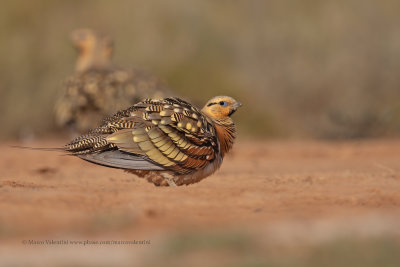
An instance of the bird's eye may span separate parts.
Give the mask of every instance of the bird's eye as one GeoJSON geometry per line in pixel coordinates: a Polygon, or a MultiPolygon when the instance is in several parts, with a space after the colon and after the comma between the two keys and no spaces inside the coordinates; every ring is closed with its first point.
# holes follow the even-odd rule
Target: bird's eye
{"type": "Polygon", "coordinates": [[[220,100],[219,105],[223,106],[227,106],[227,102],[225,101],[221,101],[220,100]]]}

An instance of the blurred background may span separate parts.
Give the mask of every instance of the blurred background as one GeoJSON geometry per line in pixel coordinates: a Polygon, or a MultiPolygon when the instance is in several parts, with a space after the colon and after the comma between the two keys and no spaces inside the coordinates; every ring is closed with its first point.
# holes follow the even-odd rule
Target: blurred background
{"type": "MultiPolygon", "coordinates": [[[[58,134],[53,115],[54,104],[63,87],[62,82],[73,73],[77,54],[69,38],[71,31],[78,28],[90,28],[112,36],[115,45],[113,61],[118,66],[144,69],[158,76],[179,95],[200,106],[214,95],[230,95],[245,104],[234,116],[241,138],[323,139],[327,140],[400,137],[400,0],[305,0],[301,1],[277,0],[218,0],[168,0],[119,0],[107,1],[57,0],[4,0],[0,12],[0,137],[5,141],[58,134]]],[[[363,217],[350,224],[345,216],[338,232],[349,226],[349,230],[340,235],[317,225],[292,224],[280,231],[268,226],[255,229],[250,233],[235,230],[176,232],[159,242],[156,238],[149,254],[142,257],[146,266],[187,266],[199,259],[202,266],[346,266],[399,266],[399,217],[391,218],[388,226],[373,222],[366,228],[359,227],[371,220],[363,217]],[[279,244],[278,239],[288,240],[286,244],[279,244]],[[296,231],[305,228],[299,238],[296,231]],[[373,234],[364,236],[364,231],[373,234]]],[[[287,156],[257,146],[257,151],[243,156],[255,156],[248,169],[259,171],[266,161],[273,166],[267,173],[255,173],[242,169],[250,184],[265,179],[258,192],[251,187],[226,195],[235,204],[253,196],[260,205],[264,205],[266,188],[271,188],[269,201],[279,206],[290,220],[296,216],[290,208],[291,201],[304,203],[303,207],[326,202],[317,215],[331,208],[344,209],[355,206],[384,210],[376,199],[381,195],[397,211],[398,171],[375,162],[385,175],[381,180],[364,168],[367,161],[356,162],[356,172],[347,165],[339,165],[339,174],[324,172],[310,175],[307,169],[292,176],[291,169],[285,172],[286,165],[275,170],[287,156]],[[347,179],[360,177],[360,182],[373,175],[371,179],[381,186],[390,183],[391,192],[366,186],[349,186],[347,179]],[[286,193],[294,199],[281,197],[282,183],[310,193],[312,200],[303,200],[301,195],[286,193]],[[325,179],[334,179],[345,177],[330,189],[325,179]],[[306,175],[304,185],[294,182],[297,176],[306,175]],[[351,200],[342,196],[334,197],[340,191],[351,200]],[[280,172],[286,175],[286,181],[280,176],[280,172]],[[355,196],[347,192],[362,192],[355,196]],[[278,154],[275,164],[271,159],[278,154]],[[324,198],[331,191],[331,198],[324,198]]],[[[77,198],[89,219],[106,210],[121,206],[131,211],[129,191],[119,203],[113,191],[102,191],[81,177],[79,166],[70,172],[79,178],[70,179],[65,168],[45,162],[41,168],[22,160],[24,168],[4,159],[4,166],[21,170],[15,177],[2,174],[5,183],[1,184],[3,197],[13,196],[9,205],[3,198],[4,207],[11,206],[10,224],[20,215],[38,216],[24,205],[29,202],[38,203],[52,212],[67,209],[75,211],[70,193],[83,186],[79,193],[91,199],[77,198]],[[62,196],[52,209],[52,191],[62,196]],[[24,172],[34,172],[38,184],[32,183],[31,176],[23,177],[24,172]],[[109,201],[101,202],[105,195],[109,201]],[[39,182],[44,188],[37,189],[39,182]]],[[[63,264],[54,266],[110,266],[105,253],[92,252],[97,262],[83,265],[58,255],[65,249],[54,247],[54,253],[45,255],[56,263],[62,259],[63,264]]],[[[197,214],[193,207],[202,206],[211,195],[218,195],[226,185],[218,182],[214,187],[200,188],[200,201],[187,204],[188,217],[199,218],[209,213],[197,214]]],[[[11,264],[17,256],[11,249],[0,254],[3,261],[9,257],[10,266],[42,266],[46,264],[32,264],[32,259],[42,258],[42,248],[27,247],[26,264],[18,265],[11,264]]],[[[126,257],[126,262],[136,262],[136,248],[106,247],[103,251],[116,252],[115,257],[126,257]]],[[[123,225],[105,224],[98,232],[112,231],[119,233],[125,224],[135,228],[129,217],[120,219],[123,225]]],[[[142,197],[151,204],[168,203],[170,199],[160,197],[160,192],[148,190],[152,193],[142,197]]],[[[365,150],[353,152],[342,148],[343,163],[365,154],[365,150]]],[[[86,264],[88,249],[69,248],[69,255],[79,256],[86,264]]],[[[314,168],[310,161],[325,155],[310,149],[297,158],[315,157],[305,163],[314,168]]],[[[394,150],[387,162],[396,167],[398,153],[394,150]]],[[[333,162],[329,149],[322,170],[333,162]]],[[[7,235],[10,231],[0,221],[0,234],[7,235]]],[[[102,173],[102,179],[114,179],[112,175],[102,173]]],[[[116,178],[109,183],[118,186],[122,182],[116,178]]],[[[281,150],[290,151],[294,148],[290,143],[281,150]]],[[[103,189],[106,180],[96,180],[103,189]]],[[[276,211],[254,210],[258,214],[276,211]]],[[[299,209],[300,219],[307,212],[299,209]]],[[[73,218],[67,213],[61,220],[73,218]]],[[[112,174],[120,178],[123,172],[112,174]]],[[[254,213],[249,205],[249,215],[254,213]]],[[[127,239],[123,232],[120,239],[127,239]]],[[[136,184],[125,187],[137,188],[136,184]]]]}
{"type": "Polygon", "coordinates": [[[396,136],[400,134],[400,2],[393,0],[376,1],[372,0],[236,1],[181,1],[137,1],[127,0],[105,1],[83,1],[18,0],[4,2],[0,11],[0,118],[2,138],[15,138],[28,133],[40,136],[54,131],[53,108],[54,102],[62,87],[62,81],[73,72],[76,54],[68,38],[72,29],[88,27],[110,34],[115,40],[114,63],[126,67],[134,66],[148,70],[161,78],[179,94],[201,106],[210,96],[222,94],[235,96],[246,105],[236,116],[241,135],[262,137],[345,138],[396,136]]]}

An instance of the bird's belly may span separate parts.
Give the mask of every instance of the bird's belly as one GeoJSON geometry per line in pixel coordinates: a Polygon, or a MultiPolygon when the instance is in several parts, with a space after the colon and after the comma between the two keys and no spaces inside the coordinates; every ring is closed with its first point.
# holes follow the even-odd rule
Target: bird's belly
{"type": "Polygon", "coordinates": [[[209,164],[204,168],[196,171],[192,173],[184,175],[173,175],[173,173],[169,171],[156,171],[134,170],[124,170],[145,179],[150,182],[158,186],[168,186],[168,183],[165,178],[170,177],[178,186],[182,185],[186,185],[196,183],[209,176],[215,172],[222,164],[222,159],[218,158],[209,164]]]}
{"type": "Polygon", "coordinates": [[[180,176],[175,178],[175,181],[177,185],[186,185],[198,182],[214,173],[220,167],[222,163],[222,159],[218,158],[211,163],[209,164],[203,169],[196,171],[193,173],[185,175],[180,176]]]}

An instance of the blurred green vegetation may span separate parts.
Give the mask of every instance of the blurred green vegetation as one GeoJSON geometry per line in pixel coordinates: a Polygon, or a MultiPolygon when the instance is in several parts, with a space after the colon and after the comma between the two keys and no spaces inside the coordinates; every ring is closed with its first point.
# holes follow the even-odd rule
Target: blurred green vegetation
{"type": "Polygon", "coordinates": [[[52,114],[54,102],[60,91],[62,81],[73,71],[76,54],[68,40],[69,33],[76,28],[88,27],[111,34],[115,39],[115,64],[122,66],[135,66],[149,70],[166,81],[177,93],[200,105],[214,95],[231,95],[245,104],[235,116],[240,134],[254,136],[337,138],[352,138],[400,135],[400,4],[397,0],[346,0],[262,1],[258,0],[240,1],[182,0],[160,1],[117,0],[113,1],[43,0],[3,1],[0,11],[0,108],[1,137],[14,138],[32,134],[41,135],[53,132],[54,126],[52,114]]]}
{"type": "Polygon", "coordinates": [[[244,232],[230,231],[203,231],[198,233],[192,232],[186,232],[172,236],[164,243],[159,251],[152,254],[147,260],[145,266],[190,266],[259,267],[263,266],[278,267],[335,267],[339,266],[360,267],[374,267],[378,266],[397,267],[400,263],[400,243],[398,239],[385,236],[365,238],[349,236],[322,242],[317,244],[302,242],[289,244],[281,243],[270,243],[266,240],[244,232]]]}

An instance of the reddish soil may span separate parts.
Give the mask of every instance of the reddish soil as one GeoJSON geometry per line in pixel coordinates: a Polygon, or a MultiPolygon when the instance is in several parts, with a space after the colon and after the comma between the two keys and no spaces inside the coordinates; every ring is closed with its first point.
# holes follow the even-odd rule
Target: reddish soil
{"type": "MultiPolygon", "coordinates": [[[[27,150],[10,147],[17,143],[5,143],[1,144],[0,165],[0,240],[4,242],[48,236],[52,238],[80,236],[96,237],[101,236],[119,236],[141,238],[155,235],[159,232],[178,231],[182,229],[247,226],[252,227],[296,220],[314,220],[363,215],[373,212],[391,213],[400,211],[400,140],[377,140],[373,141],[341,142],[289,141],[239,141],[218,172],[197,184],[173,188],[158,187],[123,171],[90,164],[80,159],[57,152],[27,150]]],[[[66,140],[52,140],[29,143],[34,147],[50,147],[61,146],[66,140]]]]}

